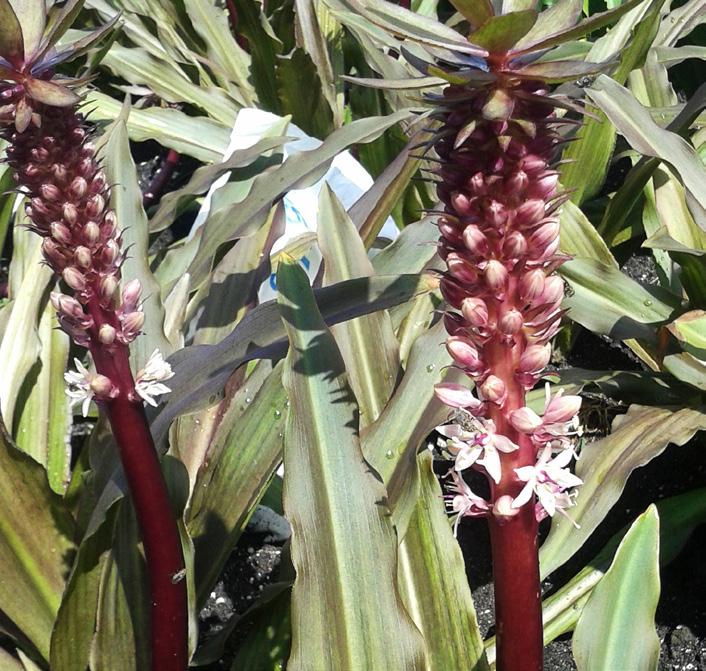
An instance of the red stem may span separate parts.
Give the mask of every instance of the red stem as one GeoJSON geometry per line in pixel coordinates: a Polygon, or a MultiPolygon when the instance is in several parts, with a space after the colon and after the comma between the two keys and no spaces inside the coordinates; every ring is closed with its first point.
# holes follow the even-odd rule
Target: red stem
{"type": "Polygon", "coordinates": [[[129,364],[127,347],[122,345],[109,349],[103,346],[93,345],[91,350],[97,371],[110,378],[120,391],[119,396],[105,404],[136,512],[144,546],[150,591],[151,671],[186,671],[188,664],[188,625],[185,568],[180,538],[158,457],[141,400],[135,398],[134,383],[129,364]]]}
{"type": "Polygon", "coordinates": [[[158,201],[162,193],[180,160],[180,154],[174,150],[169,149],[166,157],[150,182],[143,196],[143,207],[147,207],[158,201]]]}

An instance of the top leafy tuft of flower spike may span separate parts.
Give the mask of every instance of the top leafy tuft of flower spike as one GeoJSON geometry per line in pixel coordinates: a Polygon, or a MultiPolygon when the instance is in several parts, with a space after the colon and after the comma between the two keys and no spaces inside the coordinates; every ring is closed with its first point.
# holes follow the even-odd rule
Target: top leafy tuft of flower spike
{"type": "Polygon", "coordinates": [[[57,43],[71,25],[83,5],[83,0],[68,0],[62,7],[54,6],[47,15],[45,8],[45,0],[0,0],[0,81],[7,82],[4,86],[0,83],[0,122],[13,118],[16,130],[22,133],[32,123],[39,126],[42,116],[33,112],[37,103],[58,107],[76,106],[80,99],[72,89],[77,86],[83,84],[85,80],[55,77],[54,72],[56,66],[82,55],[111,29],[118,17],[89,33],[74,43],[56,47],[57,43]]]}

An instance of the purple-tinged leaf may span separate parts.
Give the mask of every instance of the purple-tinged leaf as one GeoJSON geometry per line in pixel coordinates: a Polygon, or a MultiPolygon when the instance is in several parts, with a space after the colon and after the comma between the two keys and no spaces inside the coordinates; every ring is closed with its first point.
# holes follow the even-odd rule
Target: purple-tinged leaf
{"type": "Polygon", "coordinates": [[[567,30],[575,26],[581,16],[583,4],[583,0],[560,0],[555,5],[539,13],[538,19],[532,28],[518,43],[517,47],[522,47],[533,43],[547,35],[567,30]]]}
{"type": "Polygon", "coordinates": [[[0,55],[9,62],[13,64],[21,64],[24,54],[24,44],[21,26],[17,16],[9,0],[0,0],[0,55]]]}
{"type": "Polygon", "coordinates": [[[46,17],[46,9],[45,0],[10,0],[21,27],[24,45],[23,44],[25,60],[29,60],[39,44],[45,27],[46,17]]]}
{"type": "Polygon", "coordinates": [[[536,11],[531,9],[493,17],[483,24],[481,28],[469,34],[469,40],[491,53],[503,53],[513,48],[521,38],[525,36],[532,28],[539,17],[536,11]]]}
{"type": "Polygon", "coordinates": [[[45,55],[50,48],[58,42],[58,41],[71,26],[78,15],[84,3],[84,0],[69,0],[61,7],[54,5],[50,11],[43,37],[41,41],[41,45],[36,58],[40,58],[45,55]]]}
{"type": "Polygon", "coordinates": [[[470,24],[472,29],[476,29],[483,25],[487,20],[494,16],[494,12],[491,0],[450,0],[451,4],[467,19],[470,24]]]}
{"type": "Polygon", "coordinates": [[[644,0],[627,0],[624,4],[613,10],[595,14],[568,30],[563,29],[544,36],[529,44],[524,44],[514,53],[518,55],[553,47],[568,41],[582,37],[613,22],[644,0]]]}
{"type": "Polygon", "coordinates": [[[604,71],[611,67],[613,63],[593,63],[593,62],[566,60],[568,61],[543,62],[529,65],[514,71],[527,79],[534,79],[550,83],[557,83],[576,80],[589,75],[594,75],[604,71]]]}
{"type": "Polygon", "coordinates": [[[75,105],[80,101],[80,97],[70,89],[52,82],[29,77],[25,80],[24,85],[29,95],[32,99],[50,106],[59,107],[67,107],[75,105]]]}
{"type": "Polygon", "coordinates": [[[440,77],[435,77],[431,76],[425,77],[417,77],[406,79],[359,78],[350,76],[342,76],[342,79],[356,85],[371,88],[391,90],[411,90],[434,87],[443,85],[445,80],[440,77]]]}

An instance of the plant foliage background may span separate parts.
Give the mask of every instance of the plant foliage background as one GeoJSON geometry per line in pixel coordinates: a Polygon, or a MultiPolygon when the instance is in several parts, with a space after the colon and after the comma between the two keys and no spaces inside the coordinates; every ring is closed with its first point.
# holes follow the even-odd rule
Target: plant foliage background
{"type": "MultiPolygon", "coordinates": [[[[85,99],[130,255],[127,275],[141,279],[146,297],[144,333],[131,352],[137,369],[158,346],[175,368],[171,392],[150,417],[187,551],[194,664],[208,665],[226,656],[233,669],[452,669],[493,667],[494,640],[481,637],[461,553],[446,516],[428,439],[446,413],[433,395],[433,383],[454,378],[436,314],[440,301],[432,217],[437,198],[428,179],[434,164],[420,153],[431,129],[418,93],[419,74],[400,58],[401,37],[442,21],[441,41],[462,19],[448,2],[412,0],[409,12],[376,0],[188,0],[87,0],[68,39],[121,13],[111,37],[66,71],[94,77],[85,99]],[[197,617],[257,507],[263,502],[285,516],[295,531],[284,552],[278,580],[215,636],[199,637],[197,617]],[[347,211],[328,187],[320,192],[318,233],[299,236],[271,256],[284,227],[282,196],[316,182],[344,149],[350,149],[375,178],[374,186],[347,211]],[[235,117],[248,106],[278,114],[283,120],[255,144],[224,159],[235,117]],[[168,149],[181,155],[179,166],[156,204],[144,208],[136,159],[163,157],[168,149]],[[321,142],[319,148],[282,158],[290,121],[321,142]],[[324,262],[312,289],[297,261],[316,243],[324,262]],[[202,225],[188,234],[204,195],[225,174],[202,225]],[[275,271],[280,299],[258,305],[257,289],[275,271]],[[401,231],[393,243],[377,237],[389,214],[401,231]],[[380,78],[397,82],[385,91],[365,86],[380,78]]],[[[570,521],[554,518],[541,549],[543,574],[550,577],[577,554],[616,504],[632,472],[663,453],[678,461],[680,449],[706,427],[706,179],[706,89],[703,84],[705,1],[635,1],[614,26],[561,46],[571,58],[612,63],[608,73],[561,85],[569,94],[584,96],[591,111],[565,146],[559,181],[573,193],[562,214],[562,250],[574,258],[560,270],[570,288],[552,380],[589,401],[577,473],[585,482],[570,521]],[[623,353],[626,370],[594,367],[590,353],[573,366],[589,332],[623,353]]],[[[39,262],[39,241],[26,230],[7,169],[0,165],[0,237],[7,266],[7,290],[0,309],[0,613],[2,669],[143,669],[145,637],[144,569],[135,522],[109,432],[101,419],[72,416],[64,394],[63,372],[74,354],[47,301],[54,280],[39,262]]],[[[578,669],[608,669],[634,649],[634,669],[658,667],[654,614],[660,591],[659,567],[675,557],[706,512],[706,490],[700,487],[658,500],[608,543],[586,567],[563,579],[545,599],[545,643],[573,630],[573,653],[578,669]]],[[[584,1],[586,17],[621,4],[584,1]]],[[[421,81],[432,92],[445,82],[430,74],[421,81]]],[[[507,0],[502,4],[523,10],[534,2],[507,0]]],[[[532,392],[541,408],[543,389],[532,392]]]]}

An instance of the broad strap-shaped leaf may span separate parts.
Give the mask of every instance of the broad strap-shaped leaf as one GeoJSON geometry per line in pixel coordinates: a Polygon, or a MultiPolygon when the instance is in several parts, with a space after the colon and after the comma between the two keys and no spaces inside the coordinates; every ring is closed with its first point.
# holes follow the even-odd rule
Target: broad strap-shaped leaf
{"type": "Polygon", "coordinates": [[[528,9],[519,11],[492,17],[485,21],[480,28],[469,35],[469,41],[485,49],[491,53],[505,52],[512,48],[517,42],[531,30],[537,20],[538,14],[532,9],[528,9]]]}
{"type": "Polygon", "coordinates": [[[679,305],[680,299],[675,295],[658,287],[645,287],[630,278],[612,265],[608,265],[589,259],[577,258],[568,262],[561,268],[560,273],[570,286],[573,293],[563,300],[563,306],[570,309],[569,317],[594,332],[609,335],[617,339],[639,338],[654,339],[655,326],[667,321],[679,305]]]}
{"type": "Polygon", "coordinates": [[[635,521],[618,548],[613,563],[588,600],[579,619],[573,639],[573,653],[579,671],[603,671],[608,669],[627,668],[643,671],[657,671],[660,643],[654,620],[660,593],[659,564],[659,517],[653,505],[635,521]]]}
{"type": "Polygon", "coordinates": [[[0,611],[10,620],[41,658],[49,660],[50,638],[63,592],[73,546],[74,523],[62,499],[49,488],[43,467],[14,446],[0,417],[0,569],[2,576],[0,583],[0,611]]]}
{"type": "Polygon", "coordinates": [[[494,12],[491,0],[450,0],[452,6],[468,20],[472,28],[478,29],[485,21],[493,17],[494,12]]]}
{"type": "Polygon", "coordinates": [[[1,57],[11,62],[16,59],[22,59],[24,52],[24,45],[21,24],[9,0],[0,0],[0,57],[1,57]]]}
{"type": "Polygon", "coordinates": [[[679,410],[657,407],[631,406],[627,414],[614,420],[613,432],[609,436],[584,446],[577,464],[576,473],[584,482],[570,515],[581,527],[577,530],[568,519],[558,516],[554,518],[551,530],[540,551],[541,573],[546,576],[567,561],[581,546],[603,519],[619,497],[629,476],[634,469],[644,465],[663,452],[668,444],[683,445],[699,430],[706,430],[706,414],[698,410],[687,408],[679,410]]]}
{"type": "Polygon", "coordinates": [[[131,362],[135,372],[144,366],[154,350],[158,348],[165,358],[173,349],[164,333],[164,307],[161,300],[160,288],[153,275],[148,262],[149,225],[142,203],[142,194],[138,184],[135,165],[130,152],[126,123],[129,113],[129,107],[125,106],[120,116],[107,132],[105,142],[105,157],[103,162],[109,183],[113,185],[111,192],[111,202],[122,230],[123,247],[130,250],[122,266],[122,276],[125,282],[137,278],[141,282],[145,322],[142,335],[130,347],[131,362]]]}
{"type": "MultiPolygon", "coordinates": [[[[169,381],[172,390],[152,421],[152,431],[157,445],[162,442],[173,419],[179,415],[215,403],[222,392],[225,384],[237,367],[248,361],[261,358],[276,359],[283,357],[287,349],[286,335],[275,301],[268,301],[246,314],[230,335],[216,345],[200,345],[188,347],[178,351],[169,358],[176,375],[169,381]]],[[[417,295],[433,290],[438,282],[429,276],[411,275],[392,276],[354,279],[314,291],[319,308],[329,325],[402,303],[417,295]]]]}
{"type": "Polygon", "coordinates": [[[405,535],[400,545],[398,579],[403,600],[412,618],[424,637],[426,645],[428,671],[447,671],[451,669],[468,669],[472,671],[485,671],[488,667],[460,547],[454,538],[444,506],[441,489],[434,473],[432,455],[426,450],[419,458],[419,497],[410,518],[405,535]]]}
{"type": "MultiPolygon", "coordinates": [[[[400,371],[399,348],[389,315],[385,310],[334,325],[332,331],[346,366],[348,377],[360,411],[361,429],[373,422],[380,416],[394,389],[400,371]]],[[[374,271],[358,231],[330,187],[325,184],[320,193],[318,210],[320,219],[317,235],[325,266],[324,284],[328,285],[345,280],[373,275],[374,271]]]]}
{"type": "MultiPolygon", "coordinates": [[[[659,158],[669,163],[679,174],[685,186],[701,208],[706,208],[706,170],[698,155],[690,144],[679,136],[661,128],[653,121],[649,113],[632,95],[629,91],[606,76],[600,76],[587,92],[589,96],[602,110],[634,149],[645,155],[659,158]]],[[[706,89],[702,94],[706,96],[706,89]]]]}
{"type": "Polygon", "coordinates": [[[358,411],[347,382],[343,360],[319,312],[304,271],[294,264],[281,263],[278,274],[279,306],[291,344],[282,381],[291,401],[285,432],[285,455],[284,511],[292,526],[291,554],[297,575],[292,592],[292,650],[288,669],[355,671],[362,669],[422,669],[424,662],[422,639],[402,605],[396,586],[397,539],[384,503],[386,496],[384,488],[363,457],[358,439],[358,411]]]}
{"type": "Polygon", "coordinates": [[[571,201],[567,201],[561,208],[561,220],[560,248],[563,253],[576,257],[590,258],[617,269],[618,264],[608,247],[593,225],[584,214],[579,207],[571,201]]]}

